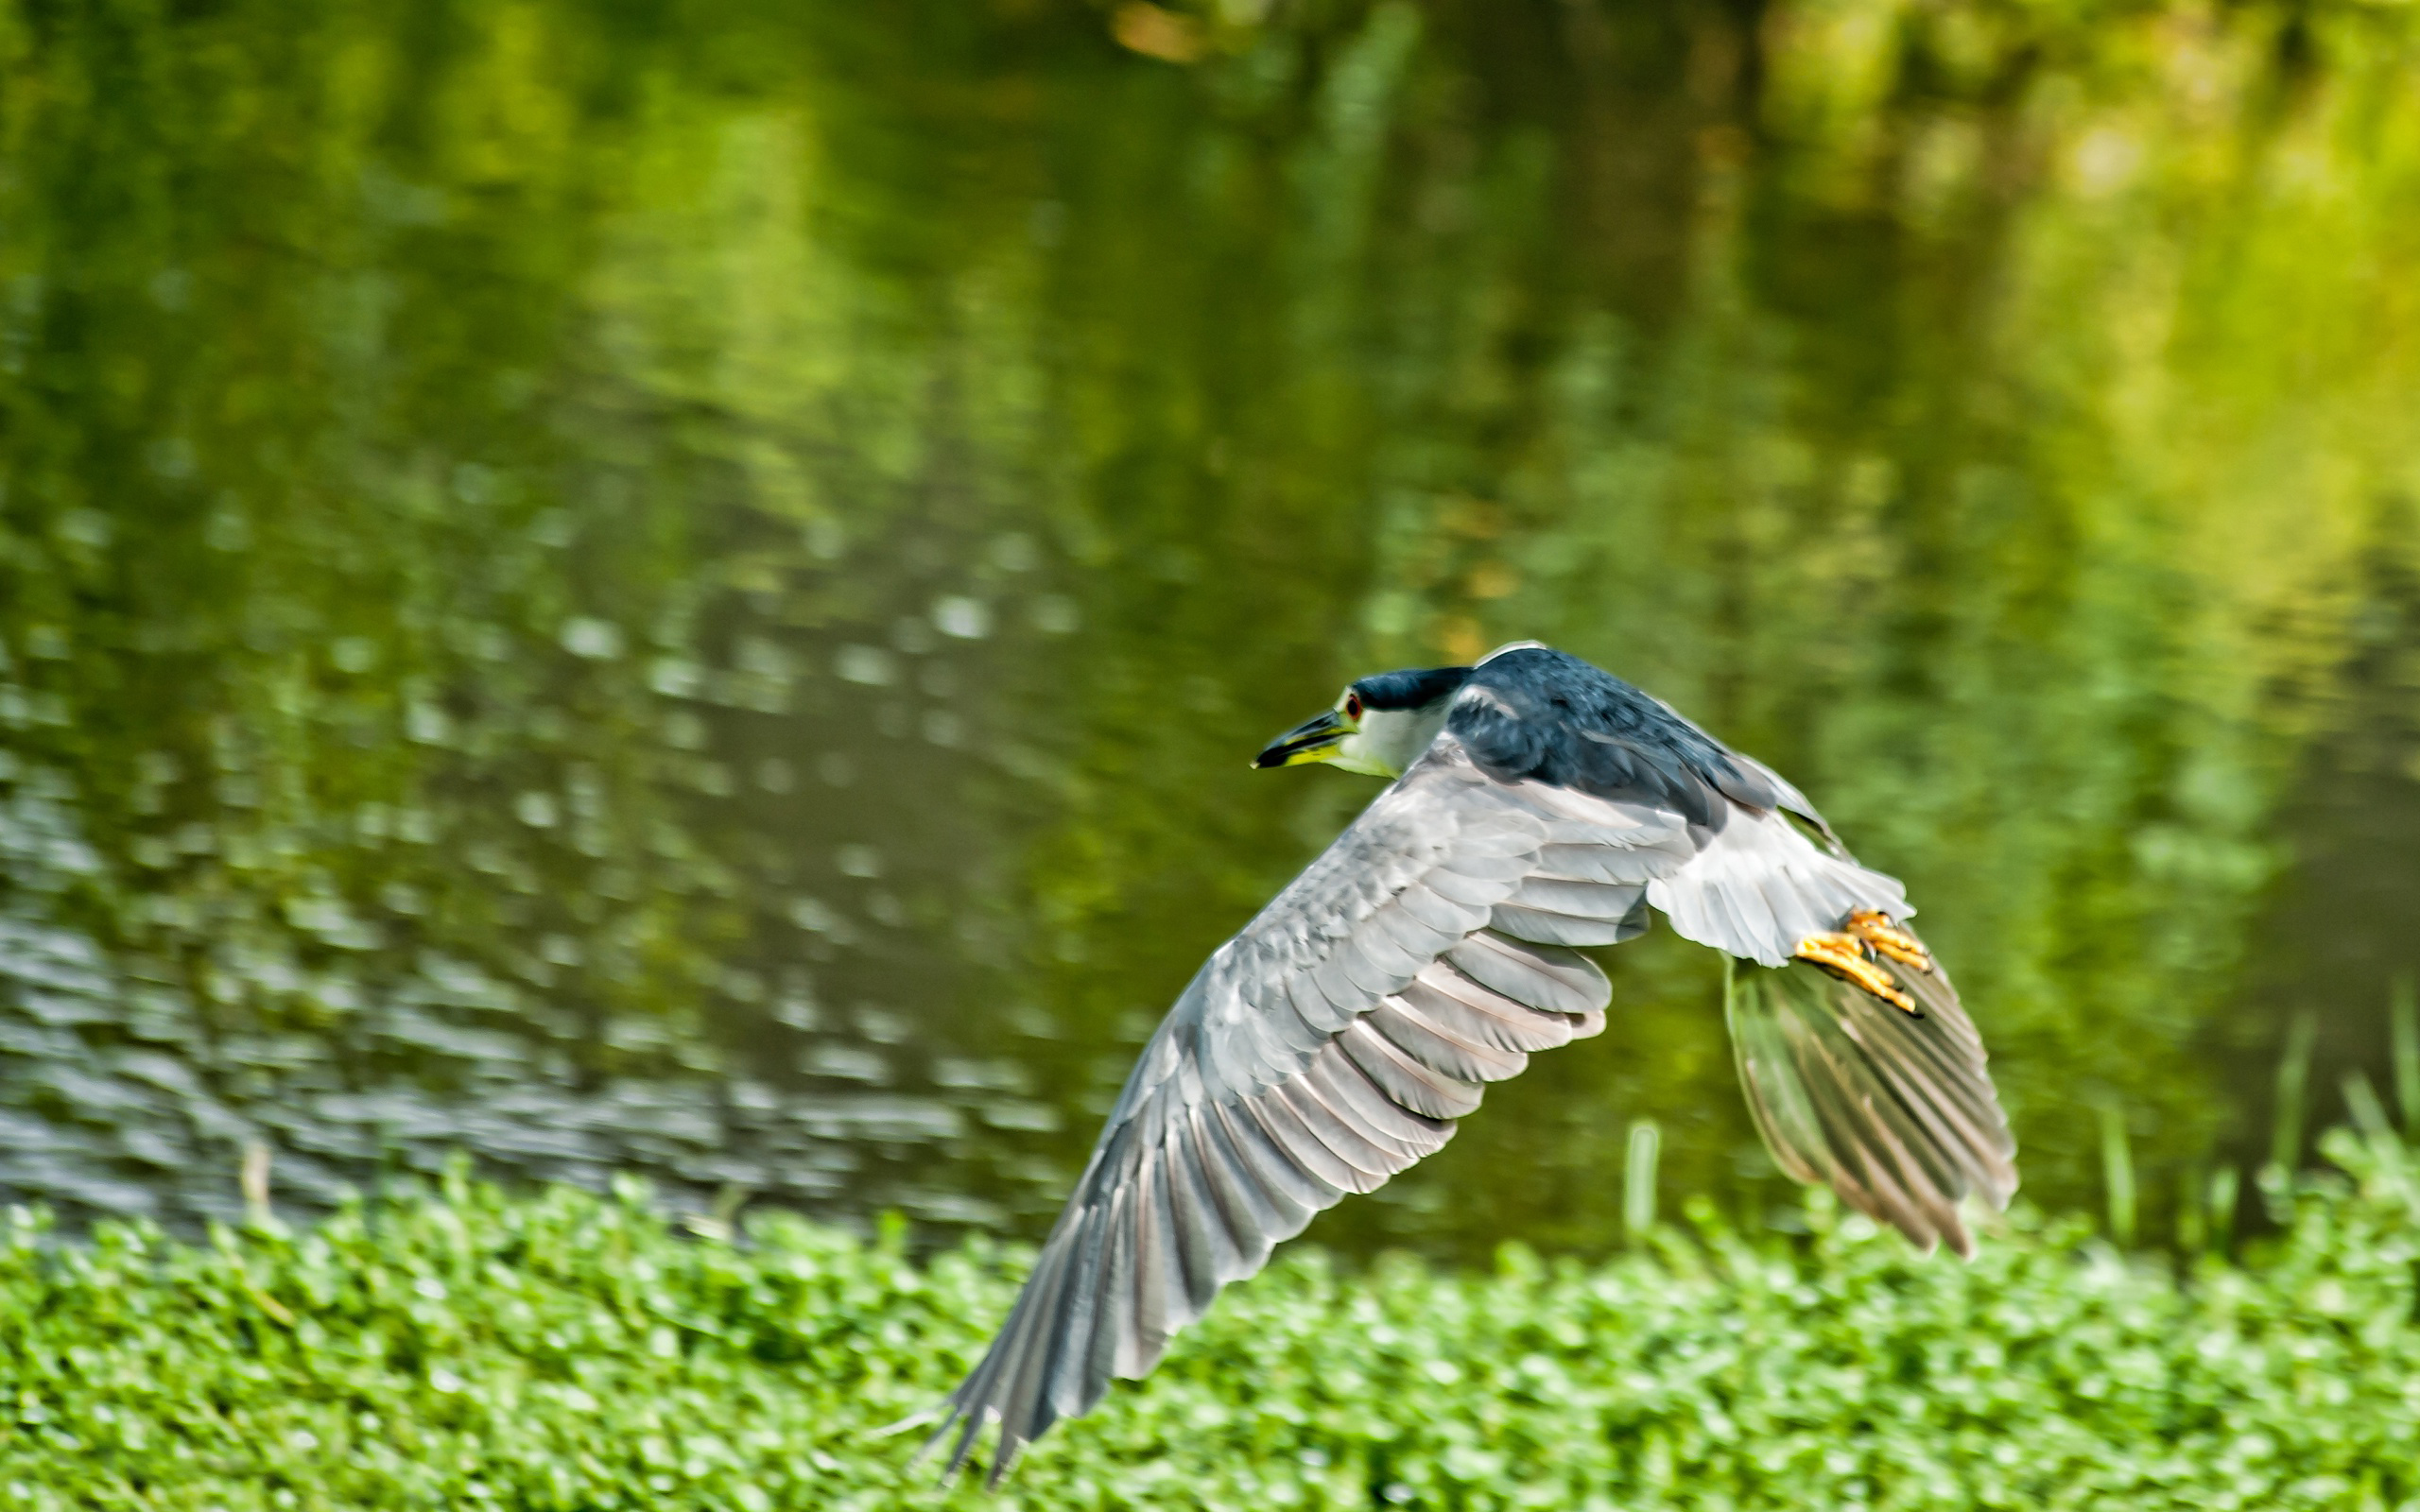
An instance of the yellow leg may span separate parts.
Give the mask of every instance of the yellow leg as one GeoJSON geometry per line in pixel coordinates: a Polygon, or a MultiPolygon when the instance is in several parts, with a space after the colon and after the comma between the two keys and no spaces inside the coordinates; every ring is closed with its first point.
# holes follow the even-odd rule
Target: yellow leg
{"type": "Polygon", "coordinates": [[[1809,963],[1912,1016],[1921,1016],[1914,1000],[1898,987],[1889,973],[1868,957],[1858,936],[1845,933],[1828,933],[1807,936],[1800,941],[1794,954],[1797,959],[1809,963]]]}
{"type": "Polygon", "coordinates": [[[1928,952],[1919,939],[1886,915],[1876,911],[1860,910],[1851,914],[1845,924],[1845,931],[1882,955],[1900,964],[1929,973],[1934,968],[1928,952]]]}

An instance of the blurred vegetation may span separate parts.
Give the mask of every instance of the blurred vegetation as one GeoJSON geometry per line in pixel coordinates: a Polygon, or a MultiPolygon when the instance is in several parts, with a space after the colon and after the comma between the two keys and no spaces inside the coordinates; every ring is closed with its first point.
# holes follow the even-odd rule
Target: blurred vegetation
{"type": "MultiPolygon", "coordinates": [[[[1603,662],[1793,775],[1874,862],[1903,874],[1993,1043],[2034,1194],[2099,1209],[2110,1108],[2138,1169],[2144,1234],[2171,1234],[2209,1169],[2265,1159],[2272,1075],[2293,1012],[2319,1009],[2318,1112],[2347,1065],[2383,1065],[2388,983],[2413,961],[2408,833],[2420,833],[2414,309],[2420,82],[2407,11],[2372,4],[1398,3],[670,6],[9,3],[0,26],[0,1186],[81,1212],[234,1217],[226,1173],[260,1139],[301,1196],[468,1144],[496,1170],[588,1181],[640,1166],[696,1205],[733,1186],[841,1217],[894,1203],[925,1222],[1039,1228],[1142,1032],[1189,973],[1362,799],[1351,778],[1246,773],[1243,757],[1356,673],[1538,635],[1603,662]]],[[[1430,1165],[1322,1222],[1329,1243],[1482,1256],[1505,1234],[1585,1250],[1617,1234],[1622,1130],[1653,1114],[1680,1179],[1752,1223],[1797,1221],[1737,1105],[1706,955],[1664,936],[1608,956],[1626,1012],[1608,1036],[1541,1062],[1430,1165]]]]}
{"type": "Polygon", "coordinates": [[[1805,1245],[1748,1241],[1701,1211],[1696,1236],[1660,1228],[1638,1253],[1605,1263],[1547,1263],[1506,1246],[1492,1273],[1442,1272],[1400,1257],[1356,1274],[1307,1249],[1231,1292],[1150,1378],[1044,1440],[996,1499],[908,1464],[917,1436],[882,1431],[948,1389],[1009,1302],[1024,1256],[981,1246],[914,1263],[892,1228],[873,1244],[778,1212],[685,1238],[626,1185],[612,1199],[563,1187],[519,1198],[460,1178],[345,1210],[299,1232],[268,1218],[183,1244],[145,1224],[104,1223],[84,1246],[52,1245],[43,1218],[13,1209],[0,1261],[0,1487],[26,1512],[505,1506],[518,1508],[1242,1507],[2016,1508],[2395,1508],[2414,1505],[2420,1164],[2397,1139],[2339,1132],[2327,1145],[2342,1175],[2272,1189],[2292,1220],[2250,1263],[2129,1260],[2073,1224],[2017,1218],[1965,1265],[1810,1206],[1805,1245]]]}

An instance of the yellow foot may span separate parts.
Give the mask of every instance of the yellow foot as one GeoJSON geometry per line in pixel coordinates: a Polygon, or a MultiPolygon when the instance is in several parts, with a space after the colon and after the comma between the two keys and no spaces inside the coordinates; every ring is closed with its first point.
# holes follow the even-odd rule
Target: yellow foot
{"type": "Polygon", "coordinates": [[[1888,972],[1869,958],[1858,936],[1845,933],[1830,933],[1806,936],[1797,945],[1795,956],[1917,1018],[1922,1016],[1912,998],[1899,988],[1888,972]]]}
{"type": "Polygon", "coordinates": [[[1919,939],[1886,915],[1876,911],[1860,910],[1851,914],[1844,926],[1847,933],[1867,944],[1873,951],[1900,964],[1929,973],[1934,968],[1928,952],[1919,939]]]}

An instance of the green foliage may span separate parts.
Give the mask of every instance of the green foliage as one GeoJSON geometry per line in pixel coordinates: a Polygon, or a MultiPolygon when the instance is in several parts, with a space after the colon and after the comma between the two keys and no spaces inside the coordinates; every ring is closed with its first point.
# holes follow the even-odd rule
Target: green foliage
{"type": "Polygon", "coordinates": [[[784,1215],[756,1218],[738,1243],[683,1236],[629,1184],[610,1199],[562,1187],[523,1198],[453,1176],[440,1189],[348,1208],[303,1232],[263,1224],[186,1245],[140,1225],[104,1226],[83,1246],[52,1245],[42,1217],[14,1213],[0,1264],[0,1486],[23,1508],[865,1508],[943,1504],[1068,1507],[2381,1507],[2417,1504],[2420,1161],[2387,1138],[2335,1134],[2328,1151],[2350,1177],[2306,1183],[2286,1233],[2248,1266],[2204,1258],[2185,1276],[2112,1252],[2075,1223],[2014,1222],[1970,1264],[1927,1257],[1819,1206],[1803,1252],[1754,1246],[1701,1213],[1695,1241],[1662,1228],[1646,1251],[1599,1265],[1545,1263],[1514,1247],[1485,1276],[1393,1260],[1356,1276],[1305,1249],[1230,1295],[1153,1376],[1044,1441],[995,1503],[908,1465],[916,1435],[881,1432],[950,1385],[1008,1304],[1018,1263],[980,1246],[911,1262],[894,1227],[872,1243],[784,1215]]]}

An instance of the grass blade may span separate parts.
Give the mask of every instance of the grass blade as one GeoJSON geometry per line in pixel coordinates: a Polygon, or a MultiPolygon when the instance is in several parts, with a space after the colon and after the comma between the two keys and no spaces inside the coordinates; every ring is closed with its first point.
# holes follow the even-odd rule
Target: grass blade
{"type": "Polygon", "coordinates": [[[2273,1124],[2273,1140],[2270,1164],[2277,1171],[2289,1175],[2299,1166],[2303,1144],[2308,1073],[2316,1034],[2315,1015],[2308,1008],[2297,1013],[2290,1024],[2285,1049],[2279,1064],[2273,1124]]]}
{"type": "Polygon", "coordinates": [[[1623,1200],[1624,1229],[1634,1244],[1642,1240],[1655,1223],[1657,1170],[1660,1152],[1660,1128],[1651,1119],[1634,1119],[1629,1128],[1623,1200]]]}
{"type": "Polygon", "coordinates": [[[2239,1173],[2234,1166],[2226,1166],[2213,1173],[2209,1181],[2207,1204],[2209,1237],[2213,1248],[2223,1256],[2231,1247],[2239,1187],[2239,1173]]]}
{"type": "Polygon", "coordinates": [[[2122,1107],[2114,1097],[2099,1104],[2102,1159],[2109,1230],[2112,1240],[2121,1248],[2132,1248],[2135,1239],[2136,1196],[2129,1139],[2122,1107]]]}
{"type": "Polygon", "coordinates": [[[2415,1007],[2415,985],[2411,972],[2397,973],[2390,991],[2390,1031],[2394,1087],[2406,1140],[2420,1139],[2420,1007],[2415,1007]]]}
{"type": "Polygon", "coordinates": [[[2342,1077],[2342,1088],[2343,1098],[2354,1123],[2365,1138],[2381,1141],[2394,1141],[2394,1130],[2375,1090],[2366,1074],[2356,1069],[2342,1077]]]}

